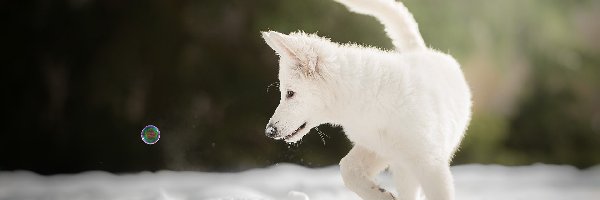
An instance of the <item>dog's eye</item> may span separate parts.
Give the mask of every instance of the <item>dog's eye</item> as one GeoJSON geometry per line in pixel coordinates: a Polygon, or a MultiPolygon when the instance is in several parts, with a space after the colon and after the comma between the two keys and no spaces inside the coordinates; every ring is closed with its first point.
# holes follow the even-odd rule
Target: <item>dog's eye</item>
{"type": "Polygon", "coordinates": [[[288,90],[286,94],[286,98],[288,98],[288,99],[293,97],[295,93],[294,91],[288,90]]]}

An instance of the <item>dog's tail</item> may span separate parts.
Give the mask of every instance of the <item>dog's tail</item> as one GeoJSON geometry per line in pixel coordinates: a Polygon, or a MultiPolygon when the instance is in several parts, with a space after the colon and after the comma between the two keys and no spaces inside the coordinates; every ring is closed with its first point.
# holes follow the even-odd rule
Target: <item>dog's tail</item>
{"type": "Polygon", "coordinates": [[[403,4],[394,0],[334,0],[349,8],[349,10],[360,14],[371,15],[378,19],[385,27],[387,35],[391,38],[396,50],[403,52],[411,51],[415,50],[426,49],[426,46],[422,37],[418,29],[418,26],[413,16],[403,4]]]}

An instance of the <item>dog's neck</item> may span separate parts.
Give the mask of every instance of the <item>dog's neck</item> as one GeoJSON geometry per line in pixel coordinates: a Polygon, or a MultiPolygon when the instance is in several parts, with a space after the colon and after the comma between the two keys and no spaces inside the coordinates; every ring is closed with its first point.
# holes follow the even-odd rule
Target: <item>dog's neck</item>
{"type": "Polygon", "coordinates": [[[332,112],[333,123],[342,125],[354,123],[361,118],[366,118],[370,117],[371,113],[377,113],[377,110],[384,109],[390,109],[381,105],[392,105],[382,101],[389,100],[391,95],[393,97],[402,96],[405,79],[402,75],[403,71],[407,69],[399,61],[400,54],[393,52],[384,51],[377,49],[354,46],[340,46],[335,60],[333,65],[337,65],[334,69],[332,85],[331,88],[339,88],[334,92],[336,100],[332,101],[332,112]]]}

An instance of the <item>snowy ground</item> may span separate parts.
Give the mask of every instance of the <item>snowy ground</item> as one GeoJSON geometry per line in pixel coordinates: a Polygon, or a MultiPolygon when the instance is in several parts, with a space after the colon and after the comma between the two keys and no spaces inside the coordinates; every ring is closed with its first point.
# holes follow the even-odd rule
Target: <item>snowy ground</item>
{"type": "MultiPolygon", "coordinates": [[[[28,172],[21,171],[13,172],[0,172],[0,200],[104,200],[108,199],[129,200],[186,200],[190,199],[199,200],[302,200],[306,199],[317,200],[358,200],[359,198],[343,186],[338,167],[312,169],[286,164],[282,164],[264,169],[257,169],[239,173],[214,173],[162,171],[155,173],[143,172],[135,174],[116,175],[104,172],[90,172],[74,175],[41,176],[28,172]]],[[[457,199],[462,200],[538,200],[600,200],[600,166],[583,171],[567,166],[537,165],[521,167],[513,167],[474,165],[452,167],[457,190],[457,199]]],[[[389,176],[384,175],[379,178],[386,188],[392,187],[389,176]]]]}

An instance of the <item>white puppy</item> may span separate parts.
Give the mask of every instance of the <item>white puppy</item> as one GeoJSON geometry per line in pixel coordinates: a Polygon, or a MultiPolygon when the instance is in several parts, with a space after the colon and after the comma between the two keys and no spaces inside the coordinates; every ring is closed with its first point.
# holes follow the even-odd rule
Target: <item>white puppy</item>
{"type": "Polygon", "coordinates": [[[429,200],[443,200],[454,199],[454,188],[449,163],[463,136],[470,119],[471,107],[471,94],[458,63],[449,55],[427,48],[419,32],[413,17],[403,4],[390,0],[336,0],[355,12],[374,16],[384,25],[388,36],[394,41],[395,51],[386,51],[349,44],[336,44],[325,38],[300,32],[287,35],[271,31],[262,33],[266,43],[280,55],[280,68],[279,75],[281,95],[280,103],[266,128],[267,136],[289,142],[297,142],[314,127],[326,123],[342,126],[347,136],[355,146],[340,162],[342,176],[347,187],[366,200],[413,200],[419,197],[420,190],[429,200]],[[397,197],[382,189],[373,181],[373,177],[388,167],[392,171],[397,189],[397,197]]]}

